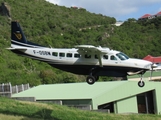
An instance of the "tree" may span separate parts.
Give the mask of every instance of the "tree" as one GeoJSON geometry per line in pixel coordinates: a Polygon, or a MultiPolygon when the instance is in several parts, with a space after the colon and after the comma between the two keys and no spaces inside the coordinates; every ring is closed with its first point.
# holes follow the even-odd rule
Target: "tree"
{"type": "Polygon", "coordinates": [[[56,82],[54,82],[56,78],[56,77],[55,73],[50,69],[46,70],[44,70],[40,71],[40,78],[42,79],[41,83],[44,84],[51,84],[56,82]]]}

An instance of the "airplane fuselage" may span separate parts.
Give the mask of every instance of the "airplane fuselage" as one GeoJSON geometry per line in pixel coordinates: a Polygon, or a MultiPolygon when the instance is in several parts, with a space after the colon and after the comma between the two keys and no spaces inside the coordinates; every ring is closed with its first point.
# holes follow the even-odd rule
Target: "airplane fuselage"
{"type": "MultiPolygon", "coordinates": [[[[105,76],[120,77],[124,77],[128,75],[128,72],[132,72],[133,73],[137,72],[141,70],[145,70],[145,71],[151,67],[151,62],[150,62],[143,60],[128,58],[121,60],[118,55],[122,52],[112,50],[107,54],[101,56],[101,59],[103,67],[100,67],[99,62],[99,61],[96,54],[94,53],[90,53],[83,55],[82,55],[77,52],[79,50],[75,48],[67,49],[56,48],[38,47],[20,47],[23,49],[13,49],[12,51],[23,56],[26,56],[31,58],[34,59],[46,62],[52,66],[59,69],[77,74],[84,75],[89,75],[92,69],[95,69],[93,73],[94,75],[99,76],[105,76]],[[113,56],[116,59],[112,59],[113,56]]],[[[14,48],[19,47],[17,46],[11,46],[14,48]]],[[[108,48],[102,48],[106,50],[108,48]]]]}

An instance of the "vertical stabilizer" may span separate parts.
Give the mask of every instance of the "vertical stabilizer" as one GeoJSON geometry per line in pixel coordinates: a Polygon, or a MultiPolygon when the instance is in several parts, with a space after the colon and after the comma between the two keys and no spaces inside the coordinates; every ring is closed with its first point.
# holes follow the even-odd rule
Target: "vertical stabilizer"
{"type": "Polygon", "coordinates": [[[14,21],[11,22],[11,43],[15,44],[15,42],[17,43],[17,42],[21,42],[21,43],[27,43],[27,41],[25,36],[18,22],[14,21]],[[14,41],[16,41],[14,42],[14,41]]]}
{"type": "Polygon", "coordinates": [[[29,41],[28,42],[24,34],[22,29],[21,28],[20,24],[16,21],[12,21],[11,24],[11,45],[12,47],[16,45],[17,46],[32,47],[43,47],[43,46],[33,43],[29,41]]]}

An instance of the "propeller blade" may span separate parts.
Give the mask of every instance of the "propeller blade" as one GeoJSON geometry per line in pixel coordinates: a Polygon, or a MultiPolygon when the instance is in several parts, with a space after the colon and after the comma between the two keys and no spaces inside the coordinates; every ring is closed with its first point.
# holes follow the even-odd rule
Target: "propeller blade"
{"type": "Polygon", "coordinates": [[[152,74],[154,70],[155,67],[156,69],[157,65],[154,63],[151,64],[151,69],[150,80],[152,80],[152,74]]]}

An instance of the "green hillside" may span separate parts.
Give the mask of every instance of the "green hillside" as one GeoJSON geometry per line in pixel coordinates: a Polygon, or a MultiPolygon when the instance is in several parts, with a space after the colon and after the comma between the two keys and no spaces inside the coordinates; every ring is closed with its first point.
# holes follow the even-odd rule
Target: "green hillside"
{"type": "MultiPolygon", "coordinates": [[[[45,46],[49,46],[62,48],[65,47],[67,48],[82,44],[87,44],[106,47],[122,51],[131,57],[142,58],[147,55],[150,54],[158,57],[161,53],[160,47],[161,48],[160,42],[161,36],[161,17],[154,19],[140,22],[130,18],[123,25],[119,27],[113,26],[117,19],[106,16],[99,14],[91,13],[83,8],[81,9],[69,8],[52,4],[43,0],[7,0],[7,5],[9,6],[10,10],[11,19],[3,13],[0,8],[0,71],[0,83],[11,82],[13,86],[15,84],[21,84],[30,83],[31,87],[40,84],[56,83],[77,82],[84,81],[86,77],[76,75],[58,70],[49,66],[48,64],[27,58],[22,57],[18,56],[11,52],[5,49],[10,46],[10,24],[11,20],[15,20],[19,21],[23,29],[28,40],[45,46]]],[[[0,0],[0,3],[4,2],[4,0],[0,0]]]]}
{"type": "Polygon", "coordinates": [[[62,106],[58,105],[41,103],[18,101],[0,97],[0,120],[119,120],[117,119],[124,120],[161,120],[161,116],[159,115],[148,115],[142,114],[138,115],[134,114],[121,114],[123,115],[116,114],[100,113],[102,112],[87,111],[81,110],[74,108],[70,108],[66,106],[62,106]]]}

